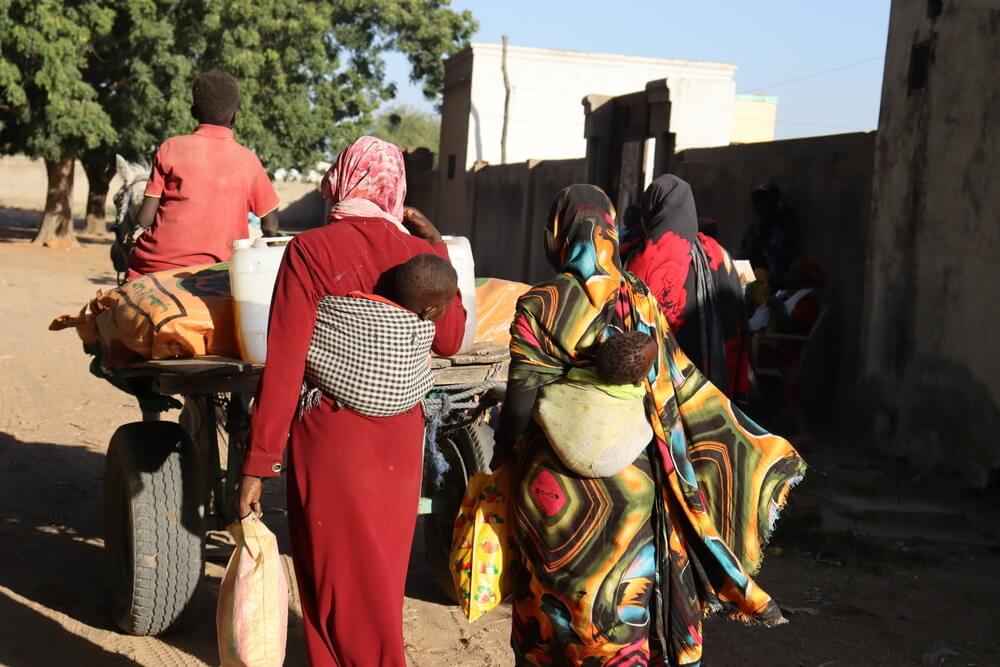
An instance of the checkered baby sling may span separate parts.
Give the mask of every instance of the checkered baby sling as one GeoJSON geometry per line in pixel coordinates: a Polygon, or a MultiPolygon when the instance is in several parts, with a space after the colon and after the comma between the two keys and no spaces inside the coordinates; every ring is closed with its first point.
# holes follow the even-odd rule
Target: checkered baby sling
{"type": "Polygon", "coordinates": [[[395,304],[371,295],[353,293],[345,297],[326,296],[319,301],[315,327],[306,360],[305,380],[299,414],[318,405],[321,393],[329,396],[339,405],[367,416],[378,417],[392,416],[409,411],[423,399],[433,386],[433,377],[427,361],[435,333],[434,324],[395,304]]]}

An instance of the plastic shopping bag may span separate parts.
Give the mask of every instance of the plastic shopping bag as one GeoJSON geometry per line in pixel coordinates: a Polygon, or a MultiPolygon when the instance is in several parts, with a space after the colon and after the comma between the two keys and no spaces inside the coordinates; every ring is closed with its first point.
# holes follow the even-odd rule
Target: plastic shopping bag
{"type": "Polygon", "coordinates": [[[491,475],[478,473],[469,482],[454,529],[450,563],[457,594],[464,613],[470,622],[495,608],[512,592],[512,574],[517,558],[511,523],[514,514],[510,506],[511,496],[507,466],[503,466],[491,475]]]}
{"type": "Polygon", "coordinates": [[[220,587],[216,620],[221,667],[280,667],[284,662],[287,633],[288,597],[288,584],[274,534],[253,514],[227,527],[236,542],[236,547],[229,561],[220,587]]]}

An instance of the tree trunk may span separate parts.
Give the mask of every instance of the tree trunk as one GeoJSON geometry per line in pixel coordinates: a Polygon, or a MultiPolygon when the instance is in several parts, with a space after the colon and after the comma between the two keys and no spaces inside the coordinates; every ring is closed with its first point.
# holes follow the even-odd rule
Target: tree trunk
{"type": "Polygon", "coordinates": [[[41,226],[32,243],[55,248],[73,247],[77,245],[73,225],[71,202],[75,156],[69,153],[56,160],[45,160],[48,181],[45,211],[41,226]]]}
{"type": "Polygon", "coordinates": [[[93,161],[81,158],[88,181],[88,192],[86,212],[85,234],[103,234],[107,232],[106,204],[110,183],[115,173],[115,160],[102,161],[97,159],[93,161]]]}

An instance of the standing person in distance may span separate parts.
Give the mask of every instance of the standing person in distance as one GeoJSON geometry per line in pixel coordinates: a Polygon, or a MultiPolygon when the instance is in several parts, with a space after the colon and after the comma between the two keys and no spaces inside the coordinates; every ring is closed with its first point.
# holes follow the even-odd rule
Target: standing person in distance
{"type": "Polygon", "coordinates": [[[689,184],[674,175],[667,174],[655,179],[643,195],[643,222],[646,239],[643,245],[628,258],[626,267],[648,286],[656,298],[679,345],[691,362],[714,384],[727,393],[729,397],[742,403],[748,399],[750,338],[742,286],[729,254],[715,239],[700,233],[694,198],[689,184]]]}

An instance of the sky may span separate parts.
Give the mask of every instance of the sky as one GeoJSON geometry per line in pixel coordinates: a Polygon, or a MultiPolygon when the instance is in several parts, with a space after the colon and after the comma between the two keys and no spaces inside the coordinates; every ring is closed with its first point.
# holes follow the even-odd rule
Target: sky
{"type": "MultiPolygon", "coordinates": [[[[480,26],[472,41],[500,43],[502,34],[508,34],[512,45],[611,53],[624,55],[716,61],[736,64],[736,93],[758,93],[779,98],[776,137],[787,138],[876,129],[877,124],[889,15],[890,0],[687,0],[491,0],[452,0],[456,10],[471,10],[480,26]]],[[[387,74],[398,86],[397,102],[430,110],[434,105],[423,97],[418,86],[410,85],[408,62],[395,53],[387,59],[387,74]]]]}

